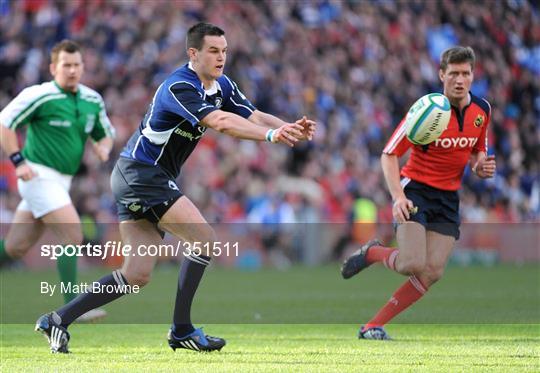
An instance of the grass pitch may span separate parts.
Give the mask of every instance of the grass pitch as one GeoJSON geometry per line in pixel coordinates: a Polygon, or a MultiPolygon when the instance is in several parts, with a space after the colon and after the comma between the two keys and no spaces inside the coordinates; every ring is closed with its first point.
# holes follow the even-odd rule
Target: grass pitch
{"type": "MultiPolygon", "coordinates": [[[[132,295],[105,307],[109,313],[106,323],[93,325],[72,325],[71,355],[50,355],[45,339],[33,331],[33,322],[41,314],[62,304],[58,294],[52,297],[39,294],[39,282],[57,280],[54,271],[34,273],[22,270],[2,272],[0,278],[1,297],[0,314],[2,320],[0,354],[2,372],[23,371],[238,371],[337,371],[499,371],[503,372],[540,371],[540,278],[537,266],[478,268],[449,268],[444,278],[421,300],[386,328],[395,341],[385,342],[356,340],[359,323],[364,322],[384,303],[404,279],[381,268],[372,268],[349,281],[341,280],[336,266],[314,268],[299,267],[285,272],[270,270],[250,272],[213,268],[207,273],[196,298],[193,314],[194,323],[205,326],[206,333],[226,338],[228,344],[220,353],[204,354],[181,350],[174,352],[168,347],[165,337],[171,317],[177,273],[177,268],[158,268],[151,284],[138,295],[132,295]]],[[[80,279],[87,282],[102,276],[107,270],[83,272],[80,279]]]]}

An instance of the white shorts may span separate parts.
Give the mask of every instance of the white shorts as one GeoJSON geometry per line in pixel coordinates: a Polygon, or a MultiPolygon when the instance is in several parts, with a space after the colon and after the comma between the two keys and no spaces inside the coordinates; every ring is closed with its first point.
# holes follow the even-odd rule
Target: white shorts
{"type": "Polygon", "coordinates": [[[27,160],[25,161],[37,175],[30,180],[26,181],[18,179],[18,189],[22,200],[16,210],[31,211],[35,219],[39,218],[53,211],[72,203],[69,193],[72,179],[71,175],[62,174],[56,170],[49,167],[31,162],[27,160]]]}

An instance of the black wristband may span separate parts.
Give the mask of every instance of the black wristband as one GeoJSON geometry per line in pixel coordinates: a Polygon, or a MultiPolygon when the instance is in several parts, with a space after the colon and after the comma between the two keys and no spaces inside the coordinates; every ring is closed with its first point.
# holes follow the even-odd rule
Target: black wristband
{"type": "Polygon", "coordinates": [[[17,167],[22,163],[26,160],[25,159],[19,150],[16,152],[11,154],[9,157],[14,166],[17,167]]]}

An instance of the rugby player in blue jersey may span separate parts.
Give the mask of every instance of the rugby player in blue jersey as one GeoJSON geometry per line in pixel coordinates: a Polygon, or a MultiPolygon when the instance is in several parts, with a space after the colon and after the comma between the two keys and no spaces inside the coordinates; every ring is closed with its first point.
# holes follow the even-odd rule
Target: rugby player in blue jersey
{"type": "MultiPolygon", "coordinates": [[[[111,186],[117,202],[122,242],[133,247],[160,242],[165,231],[185,241],[203,244],[216,242],[215,232],[192,202],[180,190],[176,182],[182,166],[208,128],[237,138],[285,144],[291,146],[301,140],[311,140],[316,123],[304,117],[293,123],[287,123],[276,117],[257,110],[241,92],[233,81],[223,74],[227,53],[227,42],[222,28],[206,23],[200,23],[187,30],[187,51],[190,62],[172,73],[158,88],[143,120],[123,150],[111,176],[111,186]]],[[[66,305],[39,318],[35,327],[48,337],[52,352],[67,353],[70,336],[66,329],[80,314],[108,303],[128,293],[131,286],[137,285],[141,287],[148,283],[157,258],[149,256],[128,256],[121,268],[98,280],[101,285],[127,285],[114,287],[120,291],[82,294],[66,305]]],[[[203,351],[219,350],[226,344],[224,339],[206,335],[192,324],[190,314],[192,301],[210,257],[191,252],[181,264],[172,325],[168,337],[169,347],[203,351]]]]}

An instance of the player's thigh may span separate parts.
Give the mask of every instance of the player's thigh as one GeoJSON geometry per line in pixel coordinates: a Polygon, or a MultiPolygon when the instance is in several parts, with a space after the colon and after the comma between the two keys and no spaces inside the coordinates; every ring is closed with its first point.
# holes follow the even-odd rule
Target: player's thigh
{"type": "Polygon", "coordinates": [[[452,251],[455,243],[455,238],[449,235],[445,235],[437,232],[427,230],[427,254],[426,267],[425,271],[430,281],[434,282],[441,278],[446,264],[452,251]]]}
{"type": "Polygon", "coordinates": [[[162,239],[154,224],[144,219],[134,220],[122,221],[120,224],[120,232],[123,245],[130,245],[131,251],[129,255],[125,257],[121,272],[130,285],[134,285],[145,286],[150,280],[151,274],[156,263],[158,257],[149,255],[147,249],[149,245],[155,245],[160,243],[162,239]]]}
{"type": "Polygon", "coordinates": [[[83,239],[80,220],[79,216],[75,208],[72,204],[69,204],[52,211],[44,215],[41,219],[55,234],[60,241],[59,244],[80,244],[83,239]]]}
{"type": "Polygon", "coordinates": [[[207,222],[202,215],[199,210],[186,196],[182,196],[174,203],[162,217],[159,222],[159,228],[164,230],[188,242],[201,242],[203,243],[215,241],[215,233],[213,229],[207,222]]]}
{"type": "Polygon", "coordinates": [[[34,218],[32,212],[29,210],[18,208],[16,211],[8,232],[5,239],[6,252],[13,258],[20,258],[36,243],[43,233],[45,226],[39,219],[34,218]]]}
{"type": "Polygon", "coordinates": [[[399,251],[396,261],[396,270],[401,273],[406,274],[416,274],[424,269],[426,262],[426,229],[422,224],[415,222],[409,222],[398,225],[396,235],[399,251]]]}

